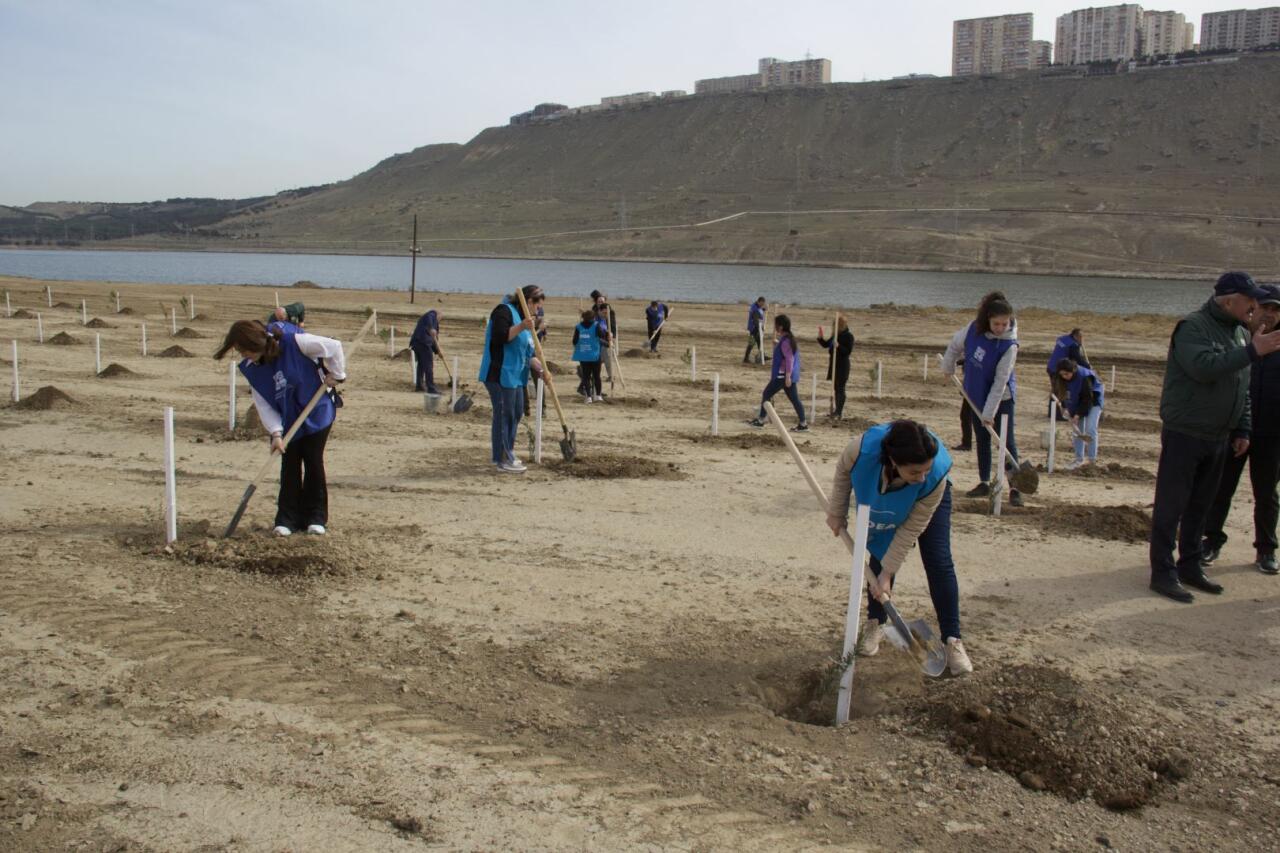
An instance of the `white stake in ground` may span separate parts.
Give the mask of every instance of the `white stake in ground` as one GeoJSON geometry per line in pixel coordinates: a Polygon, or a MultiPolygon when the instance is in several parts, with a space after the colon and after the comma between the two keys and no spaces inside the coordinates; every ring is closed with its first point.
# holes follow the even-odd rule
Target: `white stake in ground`
{"type": "Polygon", "coordinates": [[[458,395],[459,357],[455,355],[452,359],[453,368],[451,378],[451,405],[457,401],[458,395]]]}
{"type": "Polygon", "coordinates": [[[696,346],[690,347],[690,375],[691,381],[696,381],[697,377],[697,367],[696,346]]]}
{"type": "Polygon", "coordinates": [[[19,402],[20,398],[19,363],[18,358],[18,342],[12,339],[11,344],[12,384],[12,392],[11,396],[14,403],[19,402]]]}
{"type": "Polygon", "coordinates": [[[852,685],[854,673],[854,651],[860,622],[864,568],[866,559],[870,512],[870,505],[858,504],[855,513],[854,546],[850,585],[847,606],[845,638],[842,649],[842,660],[848,664],[842,673],[837,700],[836,725],[848,723],[852,692],[852,685]]]}
{"type": "Polygon", "coordinates": [[[178,329],[176,322],[176,308],[170,308],[171,330],[171,335],[176,336],[178,329]]]}
{"type": "Polygon", "coordinates": [[[237,365],[233,359],[229,364],[229,416],[228,425],[229,431],[233,432],[236,428],[237,412],[237,392],[236,383],[237,365]]]}
{"type": "Polygon", "coordinates": [[[10,294],[7,289],[5,292],[5,302],[6,318],[12,318],[12,312],[10,298],[10,294]]]}
{"type": "Polygon", "coordinates": [[[1116,384],[1116,368],[1113,364],[1110,369],[1110,390],[1114,392],[1116,384]]]}
{"type": "Polygon", "coordinates": [[[876,365],[876,381],[875,394],[876,398],[880,398],[882,395],[882,380],[883,368],[882,361],[877,360],[876,365]]]}
{"type": "Polygon", "coordinates": [[[82,325],[87,325],[87,311],[86,300],[82,299],[81,311],[82,317],[82,325]]]}
{"type": "Polygon", "coordinates": [[[536,382],[535,438],[534,443],[534,462],[538,464],[542,462],[543,413],[544,403],[544,381],[539,377],[536,382]]]}
{"type": "Polygon", "coordinates": [[[373,333],[376,337],[379,333],[378,322],[377,316],[377,312],[373,311],[373,333]]]}
{"type": "Polygon", "coordinates": [[[165,479],[165,517],[166,527],[165,534],[166,544],[171,544],[177,540],[177,516],[175,459],[174,448],[174,411],[172,407],[164,407],[164,457],[165,479]]]}
{"type": "MultiPolygon", "coordinates": [[[[275,307],[278,308],[280,307],[278,291],[274,292],[275,303],[275,307]]],[[[375,332],[376,334],[376,329],[375,332]]]]}
{"type": "Polygon", "coordinates": [[[711,434],[713,437],[718,436],[719,416],[719,401],[720,379],[719,373],[714,373],[712,383],[712,402],[711,425],[711,434]]]}
{"type": "Polygon", "coordinates": [[[42,317],[40,313],[36,314],[37,333],[38,343],[43,344],[44,340],[42,317]]]}
{"type": "Polygon", "coordinates": [[[120,296],[118,291],[114,294],[115,306],[115,313],[120,314],[121,310],[120,296]]]}
{"type": "Polygon", "coordinates": [[[1007,444],[1008,422],[1008,415],[1002,415],[1000,421],[998,448],[999,452],[994,461],[995,467],[995,474],[993,478],[992,490],[993,496],[991,513],[996,516],[1000,516],[1005,482],[1005,456],[1007,444]]]}
{"type": "Polygon", "coordinates": [[[817,393],[818,379],[816,372],[811,377],[811,394],[810,419],[816,418],[817,414],[816,397],[817,393]]]}
{"type": "Polygon", "coordinates": [[[101,361],[101,337],[100,333],[95,333],[95,376],[101,374],[102,370],[101,361]]]}
{"type": "Polygon", "coordinates": [[[388,345],[388,356],[394,358],[395,353],[395,327],[391,326],[389,330],[388,345]]]}
{"type": "Polygon", "coordinates": [[[141,353],[143,357],[147,357],[147,332],[145,323],[141,323],[141,353]]]}
{"type": "Polygon", "coordinates": [[[928,354],[923,355],[923,378],[926,382],[928,380],[929,360],[928,354]]]}
{"type": "Polygon", "coordinates": [[[188,299],[189,317],[190,321],[195,319],[195,315],[194,294],[190,294],[188,299]]]}
{"type": "Polygon", "coordinates": [[[1046,471],[1051,474],[1054,472],[1055,462],[1057,424],[1057,400],[1055,396],[1051,395],[1049,408],[1048,439],[1046,467],[1046,471]]]}
{"type": "Polygon", "coordinates": [[[412,382],[416,387],[418,376],[416,354],[411,348],[410,351],[410,358],[412,382]]]}
{"type": "Polygon", "coordinates": [[[50,286],[46,286],[45,290],[46,294],[47,307],[52,308],[53,304],[52,293],[50,286]]]}

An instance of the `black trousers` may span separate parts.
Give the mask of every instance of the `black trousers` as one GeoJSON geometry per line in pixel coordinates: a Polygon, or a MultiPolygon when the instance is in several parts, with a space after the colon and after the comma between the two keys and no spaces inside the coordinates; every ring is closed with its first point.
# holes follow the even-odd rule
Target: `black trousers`
{"type": "Polygon", "coordinates": [[[327,525],[327,486],[324,467],[323,455],[331,427],[305,436],[298,436],[288,445],[282,458],[279,495],[275,525],[287,527],[291,530],[301,530],[312,524],[327,525]]]}
{"type": "Polygon", "coordinates": [[[835,417],[841,418],[846,400],[846,389],[848,377],[847,373],[843,376],[837,373],[835,388],[835,417]]]}
{"type": "Polygon", "coordinates": [[[960,418],[962,430],[962,436],[961,443],[964,448],[968,448],[972,447],[973,433],[973,426],[968,402],[962,399],[960,407],[960,418]]]}
{"type": "Polygon", "coordinates": [[[660,330],[654,335],[655,330],[650,328],[649,334],[653,336],[649,343],[649,350],[656,353],[662,334],[660,330]]]}
{"type": "Polygon", "coordinates": [[[1229,449],[1224,454],[1220,482],[1206,521],[1204,540],[1206,545],[1220,549],[1228,540],[1224,528],[1234,494],[1247,461],[1249,469],[1254,501],[1254,548],[1258,554],[1274,554],[1277,549],[1276,522],[1280,514],[1280,499],[1277,495],[1277,484],[1280,480],[1280,436],[1254,436],[1245,455],[1237,458],[1229,449]]]}
{"type": "Polygon", "coordinates": [[[598,396],[602,394],[601,365],[600,361],[580,362],[584,375],[584,384],[587,394],[593,394],[598,396]]]}
{"type": "Polygon", "coordinates": [[[1161,435],[1161,451],[1158,464],[1150,546],[1150,564],[1153,577],[1178,573],[1194,575],[1201,572],[1202,537],[1210,507],[1217,489],[1228,444],[1225,440],[1209,441],[1163,428],[1161,435]],[[1178,559],[1174,560],[1175,539],[1178,547],[1178,559]]]}
{"type": "Polygon", "coordinates": [[[412,345],[411,348],[416,357],[415,390],[424,390],[434,393],[438,390],[435,386],[433,373],[434,351],[431,346],[412,345]]]}

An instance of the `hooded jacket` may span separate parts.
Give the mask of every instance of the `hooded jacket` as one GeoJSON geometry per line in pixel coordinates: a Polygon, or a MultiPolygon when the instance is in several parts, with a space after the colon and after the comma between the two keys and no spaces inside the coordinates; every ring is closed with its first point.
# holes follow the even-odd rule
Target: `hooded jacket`
{"type": "Polygon", "coordinates": [[[1160,414],[1164,428],[1207,441],[1224,441],[1229,438],[1248,437],[1251,431],[1251,416],[1249,398],[1250,365],[1258,356],[1243,325],[1224,310],[1211,298],[1200,309],[1182,318],[1171,335],[1160,403],[1160,414]]]}

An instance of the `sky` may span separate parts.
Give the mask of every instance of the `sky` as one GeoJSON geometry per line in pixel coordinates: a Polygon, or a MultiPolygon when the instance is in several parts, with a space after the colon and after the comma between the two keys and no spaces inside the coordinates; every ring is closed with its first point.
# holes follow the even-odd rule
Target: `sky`
{"type": "MultiPolygon", "coordinates": [[[[1088,3],[969,0],[849,0],[785,3],[750,0],[650,0],[642,4],[575,0],[441,2],[401,0],[0,0],[0,204],[24,205],[37,201],[145,201],[179,196],[248,197],[347,179],[387,157],[431,143],[463,142],[539,102],[594,104],[604,95],[693,88],[694,79],[754,72],[759,58],[802,59],[807,53],[832,60],[833,81],[877,80],[910,73],[949,74],[953,19],[1032,11],[1036,38],[1053,41],[1055,17],[1088,3]]],[[[1157,6],[1185,13],[1199,32],[1200,14],[1247,5],[1230,2],[1157,6]]]]}

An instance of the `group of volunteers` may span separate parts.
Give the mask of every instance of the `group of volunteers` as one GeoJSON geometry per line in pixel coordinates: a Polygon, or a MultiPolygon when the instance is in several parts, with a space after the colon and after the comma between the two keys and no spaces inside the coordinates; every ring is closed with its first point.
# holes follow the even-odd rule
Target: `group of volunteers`
{"type": "MultiPolygon", "coordinates": [[[[1280,474],[1280,288],[1257,285],[1246,273],[1224,273],[1206,304],[1177,323],[1170,341],[1160,408],[1162,428],[1150,548],[1152,590],[1181,602],[1194,600],[1188,586],[1214,594],[1223,589],[1205,574],[1225,543],[1224,523],[1246,459],[1253,485],[1256,567],[1276,575],[1277,484],[1280,474]]],[[[868,623],[858,646],[859,654],[875,655],[883,638],[884,606],[906,555],[918,544],[932,602],[946,646],[948,668],[957,675],[973,670],[961,638],[958,585],[950,545],[952,457],[937,435],[918,421],[900,418],[854,435],[837,461],[826,523],[837,536],[847,525],[851,498],[871,509],[868,623]]],[[[234,349],[274,451],[283,454],[274,532],[324,534],[328,514],[323,452],[340,400],[335,389],[347,377],[341,342],[303,331],[303,305],[280,307],[265,323],[243,319],[232,324],[215,358],[234,349]],[[293,430],[312,397],[319,401],[293,430]]],[[[953,335],[943,357],[944,374],[963,367],[965,418],[977,447],[979,483],[965,494],[975,497],[991,494],[992,441],[998,424],[1006,418],[1007,449],[1017,459],[1016,424],[1018,330],[1013,306],[1001,292],[984,295],[972,321],[953,335]]],[[[536,356],[535,340],[546,337],[543,290],[528,284],[493,307],[486,323],[479,376],[492,402],[491,461],[503,474],[527,470],[514,451],[521,416],[527,413],[529,381],[546,370],[536,356]]],[[[1099,418],[1105,404],[1105,388],[1085,354],[1081,329],[1058,337],[1046,368],[1054,397],[1077,432],[1076,464],[1096,459],[1099,418]]],[[[601,364],[617,336],[616,319],[602,293],[592,292],[592,308],[583,311],[573,331],[573,357],[581,367],[582,394],[588,402],[602,399],[601,364]]],[[[764,402],[784,390],[804,431],[809,423],[796,388],[800,374],[800,349],[787,314],[773,317],[771,369],[754,426],[764,426],[764,402]]],[[[830,336],[819,326],[817,342],[829,352],[827,379],[833,380],[834,415],[842,414],[854,336],[840,316],[830,336]]],[[[439,313],[431,310],[421,317],[410,343],[418,357],[417,388],[432,391],[431,362],[439,350],[439,313]]],[[[763,296],[748,308],[746,364],[756,349],[763,363],[768,306],[763,296]]],[[[671,309],[655,301],[646,319],[654,348],[671,309]]],[[[1010,503],[1020,505],[1022,496],[1011,490],[1010,503]]]]}

